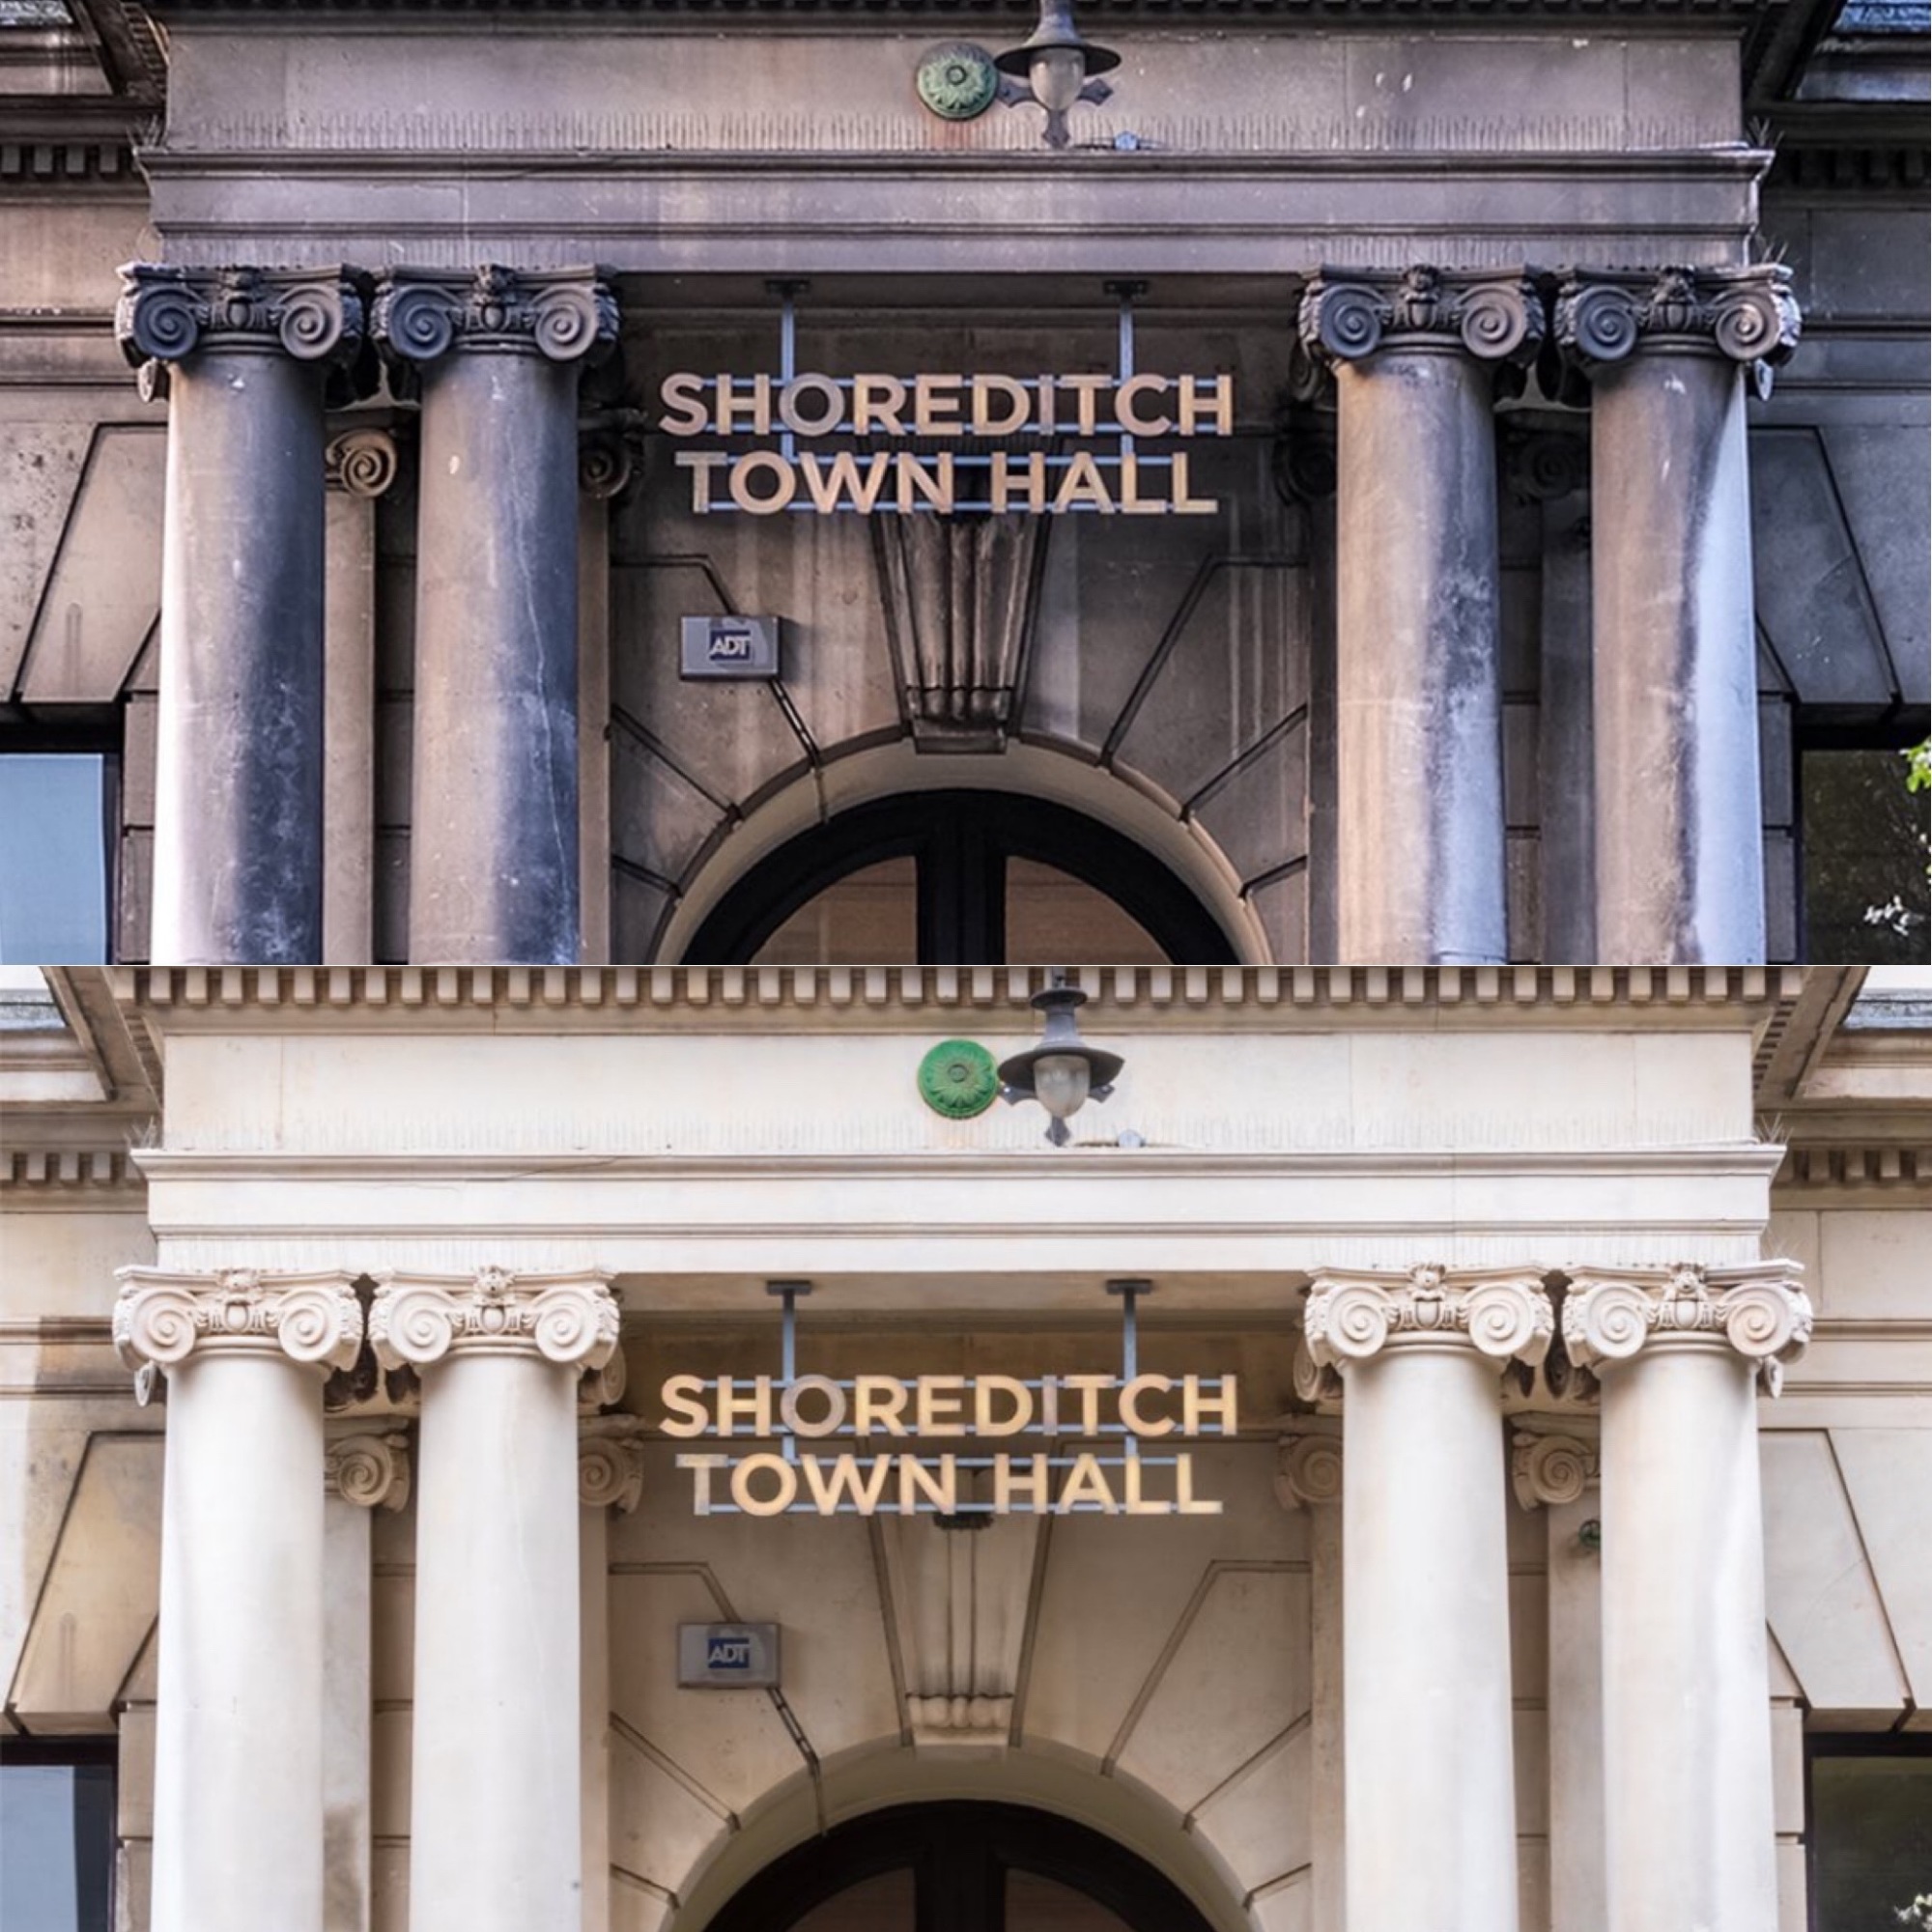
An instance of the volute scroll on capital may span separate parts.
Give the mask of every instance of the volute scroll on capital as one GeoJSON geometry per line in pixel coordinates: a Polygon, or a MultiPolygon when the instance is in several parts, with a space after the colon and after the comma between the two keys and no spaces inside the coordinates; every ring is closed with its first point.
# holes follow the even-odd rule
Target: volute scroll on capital
{"type": "Polygon", "coordinates": [[[399,1512],[407,1506],[411,1487],[410,1445],[407,1432],[359,1430],[327,1435],[325,1453],[325,1482],[327,1493],[357,1506],[399,1512]]]}
{"type": "Polygon", "coordinates": [[[1512,1360],[1538,1363],[1548,1351],[1554,1334],[1554,1314],[1540,1272],[1447,1268],[1430,1264],[1404,1270],[1356,1270],[1316,1273],[1310,1286],[1304,1316],[1304,1343],[1316,1367],[1343,1369],[1372,1358],[1390,1346],[1448,1342],[1469,1346],[1500,1366],[1512,1360]]]}
{"type": "Polygon", "coordinates": [[[1783,1365],[1800,1357],[1808,1342],[1813,1319],[1809,1298],[1797,1284],[1802,1270],[1797,1263],[1778,1261],[1724,1269],[1685,1264],[1658,1267],[1572,1270],[1563,1312],[1563,1342],[1572,1358],[1594,1370],[1626,1362],[1647,1348],[1677,1344],[1728,1347],[1751,1363],[1769,1395],[1778,1394],[1783,1365]]]}
{"type": "Polygon", "coordinates": [[[1600,1451],[1597,1443],[1575,1434],[1519,1430],[1514,1435],[1511,1453],[1512,1486],[1519,1505],[1526,1511],[1577,1502],[1601,1476],[1600,1451]]]}
{"type": "Polygon", "coordinates": [[[368,1326],[370,1344],[383,1367],[427,1367],[454,1350],[527,1353],[581,1374],[603,1368],[617,1348],[619,1306],[606,1271],[590,1270],[565,1274],[523,1275],[488,1266],[468,1276],[380,1274],[368,1326]]]}
{"type": "Polygon", "coordinates": [[[1637,270],[1570,270],[1563,277],[1554,309],[1555,340],[1567,358],[1586,371],[1625,360],[1646,343],[1705,348],[1740,363],[1762,368],[1788,360],[1799,343],[1802,320],[1787,269],[1778,264],[1727,269],[1674,267],[1637,270]]]}
{"type": "Polygon", "coordinates": [[[357,1357],[363,1333],[363,1316],[351,1274],[336,1272],[270,1273],[241,1269],[185,1272],[132,1265],[116,1271],[120,1286],[113,1318],[113,1340],[122,1362],[136,1373],[174,1368],[196,1353],[227,1349],[280,1355],[320,1372],[349,1368],[357,1357]]]}
{"type": "Polygon", "coordinates": [[[1300,340],[1312,356],[1331,364],[1360,361],[1396,343],[1451,345],[1484,362],[1524,365],[1536,358],[1546,328],[1545,301],[1526,273],[1498,270],[1455,271],[1416,265],[1397,271],[1323,268],[1303,293],[1298,321],[1300,340]]]}
{"type": "Polygon", "coordinates": [[[377,278],[371,331],[392,364],[428,364],[457,350],[536,355],[557,363],[601,359],[617,342],[619,306],[606,270],[593,268],[521,270],[488,263],[471,271],[406,269],[385,270],[377,278]]]}
{"type": "Polygon", "coordinates": [[[627,1413],[583,1419],[579,1425],[579,1500],[584,1508],[614,1508],[621,1514],[632,1514],[641,1501],[643,1490],[642,1419],[627,1413]]]}
{"type": "Polygon", "coordinates": [[[1278,1439],[1274,1486],[1278,1500],[1285,1509],[1303,1509],[1341,1503],[1343,1492],[1344,1445],[1339,1434],[1289,1431],[1278,1439]]]}

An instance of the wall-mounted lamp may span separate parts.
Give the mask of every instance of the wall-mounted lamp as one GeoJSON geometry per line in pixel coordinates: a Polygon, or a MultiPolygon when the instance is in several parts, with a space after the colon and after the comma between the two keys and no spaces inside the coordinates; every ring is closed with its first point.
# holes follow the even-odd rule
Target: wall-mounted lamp
{"type": "Polygon", "coordinates": [[[1057,983],[1033,996],[1030,1004],[1044,1014],[1044,1030],[1039,1044],[1003,1062],[998,1069],[1003,1097],[1009,1103],[1036,1098],[1052,1118],[1046,1137],[1054,1146],[1064,1146],[1070,1136],[1066,1122],[1090,1098],[1105,1101],[1124,1063],[1122,1056],[1093,1047],[1079,1036],[1075,1014],[1088,996],[1076,987],[1057,983]]]}
{"type": "Polygon", "coordinates": [[[1097,76],[1118,67],[1121,57],[1117,52],[1082,40],[1072,20],[1071,0],[1041,0],[1040,22],[1025,43],[995,56],[994,65],[1001,72],[1026,82],[1033,99],[1045,110],[1044,143],[1062,149],[1068,144],[1067,112],[1076,101],[1104,102],[1113,90],[1097,76]]]}

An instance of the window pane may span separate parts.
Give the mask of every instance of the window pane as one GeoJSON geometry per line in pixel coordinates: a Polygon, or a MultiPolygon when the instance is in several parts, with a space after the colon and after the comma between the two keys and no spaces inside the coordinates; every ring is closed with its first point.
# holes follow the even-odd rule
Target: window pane
{"type": "Polygon", "coordinates": [[[756,953],[753,963],[760,965],[917,964],[918,923],[915,861],[907,855],[855,870],[810,899],[775,931],[756,953]]]}
{"type": "Polygon", "coordinates": [[[1145,929],[1108,896],[1069,874],[1041,863],[1014,858],[1008,861],[1006,895],[1007,963],[1018,965],[1052,965],[1072,962],[1132,965],[1168,963],[1167,956],[1145,929]]]}
{"type": "Polygon", "coordinates": [[[81,1765],[9,1763],[0,1769],[0,1923],[11,1932],[108,1932],[113,1842],[113,1772],[106,1764],[81,1765]]]}
{"type": "Polygon", "coordinates": [[[795,1920],[790,1932],[915,1932],[914,1874],[908,1868],[882,1874],[850,1887],[795,1920]]]}
{"type": "Polygon", "coordinates": [[[1814,1921],[1822,1932],[1899,1932],[1898,1910],[1932,1889],[1932,1755],[1819,1756],[1811,1761],[1814,1921]]]}
{"type": "Polygon", "coordinates": [[[1802,759],[1804,868],[1807,957],[1816,963],[1913,963],[1927,956],[1927,879],[1924,838],[1932,795],[1906,790],[1907,761],[1896,750],[1807,751],[1802,759]],[[1894,907],[1889,919],[1867,920],[1867,909],[1894,907]]]}
{"type": "Polygon", "coordinates": [[[106,958],[105,758],[96,754],[12,754],[0,757],[0,962],[37,964],[103,962],[106,958]]]}
{"type": "Polygon", "coordinates": [[[1007,1873],[1006,1932],[1131,1932],[1116,1914],[1089,1896],[1057,1882],[1036,1874],[1015,1870],[1007,1873]]]}

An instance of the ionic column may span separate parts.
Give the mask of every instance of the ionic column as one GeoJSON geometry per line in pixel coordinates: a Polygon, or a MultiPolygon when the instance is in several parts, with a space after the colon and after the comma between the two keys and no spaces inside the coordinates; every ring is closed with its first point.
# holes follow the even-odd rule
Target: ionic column
{"type": "Polygon", "coordinates": [[[166,963],[310,963],[321,957],[323,880],[323,376],[326,365],[352,358],[361,341],[362,302],[341,270],[181,270],[138,264],[125,268],[115,327],[124,351],[150,383],[164,364],[170,404],[162,578],[152,959],[166,963]]]}
{"type": "Polygon", "coordinates": [[[608,1359],[617,1341],[617,1307],[602,1273],[521,1277],[489,1268],[472,1277],[383,1275],[370,1317],[370,1338],[384,1366],[413,1365],[421,1375],[410,1888],[412,1932],[579,1932],[581,1901],[579,1539],[577,1386],[582,1372],[608,1359]]]}
{"type": "Polygon", "coordinates": [[[1730,270],[1592,271],[1567,280],[1555,308],[1558,341],[1591,380],[1598,955],[1605,963],[1755,963],[1766,956],[1756,665],[1743,368],[1785,359],[1797,343],[1800,320],[1785,269],[1771,266],[1730,270]]]}
{"type": "Polygon", "coordinates": [[[1307,1512],[1310,1523],[1311,1611],[1310,1829],[1312,1861],[1309,1932],[1347,1932],[1345,1782],[1345,1673],[1346,1658],[1342,1517],[1343,1456],[1340,1436],[1331,1421],[1321,1432],[1285,1435],[1279,1444],[1275,1488],[1283,1505],[1307,1512]]]}
{"type": "Polygon", "coordinates": [[[634,1513],[643,1496],[642,1420],[631,1414],[586,1417],[580,1425],[579,1464],[582,1662],[581,1666],[582,1833],[582,1904],[581,1932],[610,1932],[611,1910],[610,1876],[610,1769],[611,1709],[609,1533],[611,1515],[634,1513]]]}
{"type": "Polygon", "coordinates": [[[137,1266],[121,1270],[113,1331],[120,1356],[147,1384],[157,1372],[168,1376],[155,1781],[152,1932],[324,1932],[324,1376],[355,1360],[363,1316],[346,1274],[181,1273],[137,1266]]]}
{"type": "Polygon", "coordinates": [[[1812,1312],[1789,1263],[1746,1267],[1573,1270],[1562,1321],[1567,1351],[1601,1377],[1605,1854],[1609,1932],[1697,1926],[1704,1932],[1758,1932],[1778,1922],[1761,1506],[1755,1400],[1759,1379],[1775,1394],[1782,1362],[1796,1357],[1808,1338],[1812,1312]]]}
{"type": "Polygon", "coordinates": [[[1605,1866],[1599,1462],[1594,1421],[1565,1416],[1543,1429],[1519,1428],[1512,1449],[1511,1479],[1519,1504],[1547,1513],[1547,1688],[1550,1932],[1605,1932],[1605,1866]]]}
{"type": "Polygon", "coordinates": [[[421,386],[410,955],[413,961],[575,963],[580,948],[578,748],[578,378],[581,364],[615,342],[616,298],[591,270],[518,272],[488,266],[472,275],[396,270],[380,278],[373,327],[387,355],[421,386]]]}
{"type": "Polygon", "coordinates": [[[410,1482],[407,1434],[366,1416],[327,1425],[325,1466],[325,1634],[323,1789],[326,1869],[324,1932],[369,1932],[371,1918],[372,1841],[371,1808],[373,1688],[372,1513],[378,1506],[396,1512],[407,1506],[410,1482]]]}
{"type": "Polygon", "coordinates": [[[1518,1902],[1503,1440],[1498,1383],[1506,1362],[1541,1359],[1552,1333],[1552,1314],[1538,1274],[1418,1269],[1317,1274],[1308,1294],[1304,1342],[1316,1365],[1342,1373],[1345,1449],[1343,1523],[1348,1927],[1353,1932],[1516,1932],[1518,1902]],[[1391,1852],[1389,1820],[1400,1822],[1399,1856],[1391,1852]]]}
{"type": "Polygon", "coordinates": [[[1542,302],[1521,276],[1453,274],[1419,267],[1398,273],[1324,272],[1308,287],[1299,315],[1303,343],[1335,369],[1338,413],[1337,570],[1338,956],[1348,962],[1493,963],[1507,959],[1494,403],[1498,367],[1533,358],[1544,330],[1542,302]]]}

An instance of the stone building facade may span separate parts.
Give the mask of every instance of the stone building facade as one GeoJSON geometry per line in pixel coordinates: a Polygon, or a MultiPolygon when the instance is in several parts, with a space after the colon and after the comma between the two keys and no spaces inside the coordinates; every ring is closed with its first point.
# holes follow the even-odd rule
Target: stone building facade
{"type": "Polygon", "coordinates": [[[1923,1498],[1932,1480],[1932,1063],[1923,995],[1860,995],[1861,974],[1822,970],[1092,969],[1082,1032],[1124,1065],[1051,1148],[1036,1104],[973,1113],[952,1069],[1038,1037],[1024,970],[75,969],[14,1009],[4,1037],[5,1741],[0,1776],[96,1777],[96,1811],[60,1814],[98,1890],[57,1932],[899,1932],[927,1922],[1016,1932],[1854,1932],[1924,1889],[1932,1616],[1923,1498]],[[777,1676],[758,1688],[692,1688],[680,1632],[745,1644],[777,1625],[777,1676]],[[1010,1468],[968,1467],[944,1511],[872,1455],[1007,1455],[1010,1468]],[[817,1508],[838,1452],[879,1508],[817,1508]],[[997,1433],[1053,1379],[1061,1408],[1045,1436],[997,1433]],[[818,1425],[863,1397],[890,1420],[828,1440],[818,1425]],[[988,1387],[990,1439],[948,1435],[988,1387]]]}
{"type": "Polygon", "coordinates": [[[1051,128],[1019,81],[982,65],[1028,24],[998,8],[840,17],[810,6],[440,9],[8,0],[0,132],[11,283],[0,327],[9,550],[0,585],[0,752],[104,760],[57,827],[82,849],[55,867],[93,905],[95,955],[133,961],[1498,961],[1739,962],[1924,950],[1912,823],[1894,754],[1927,720],[1923,22],[1908,4],[1628,4],[1587,21],[1569,8],[1240,6],[1209,19],[1147,0],[1086,23],[1120,62],[1051,128]],[[1861,914],[1899,893],[1902,935],[1861,914]]]}

